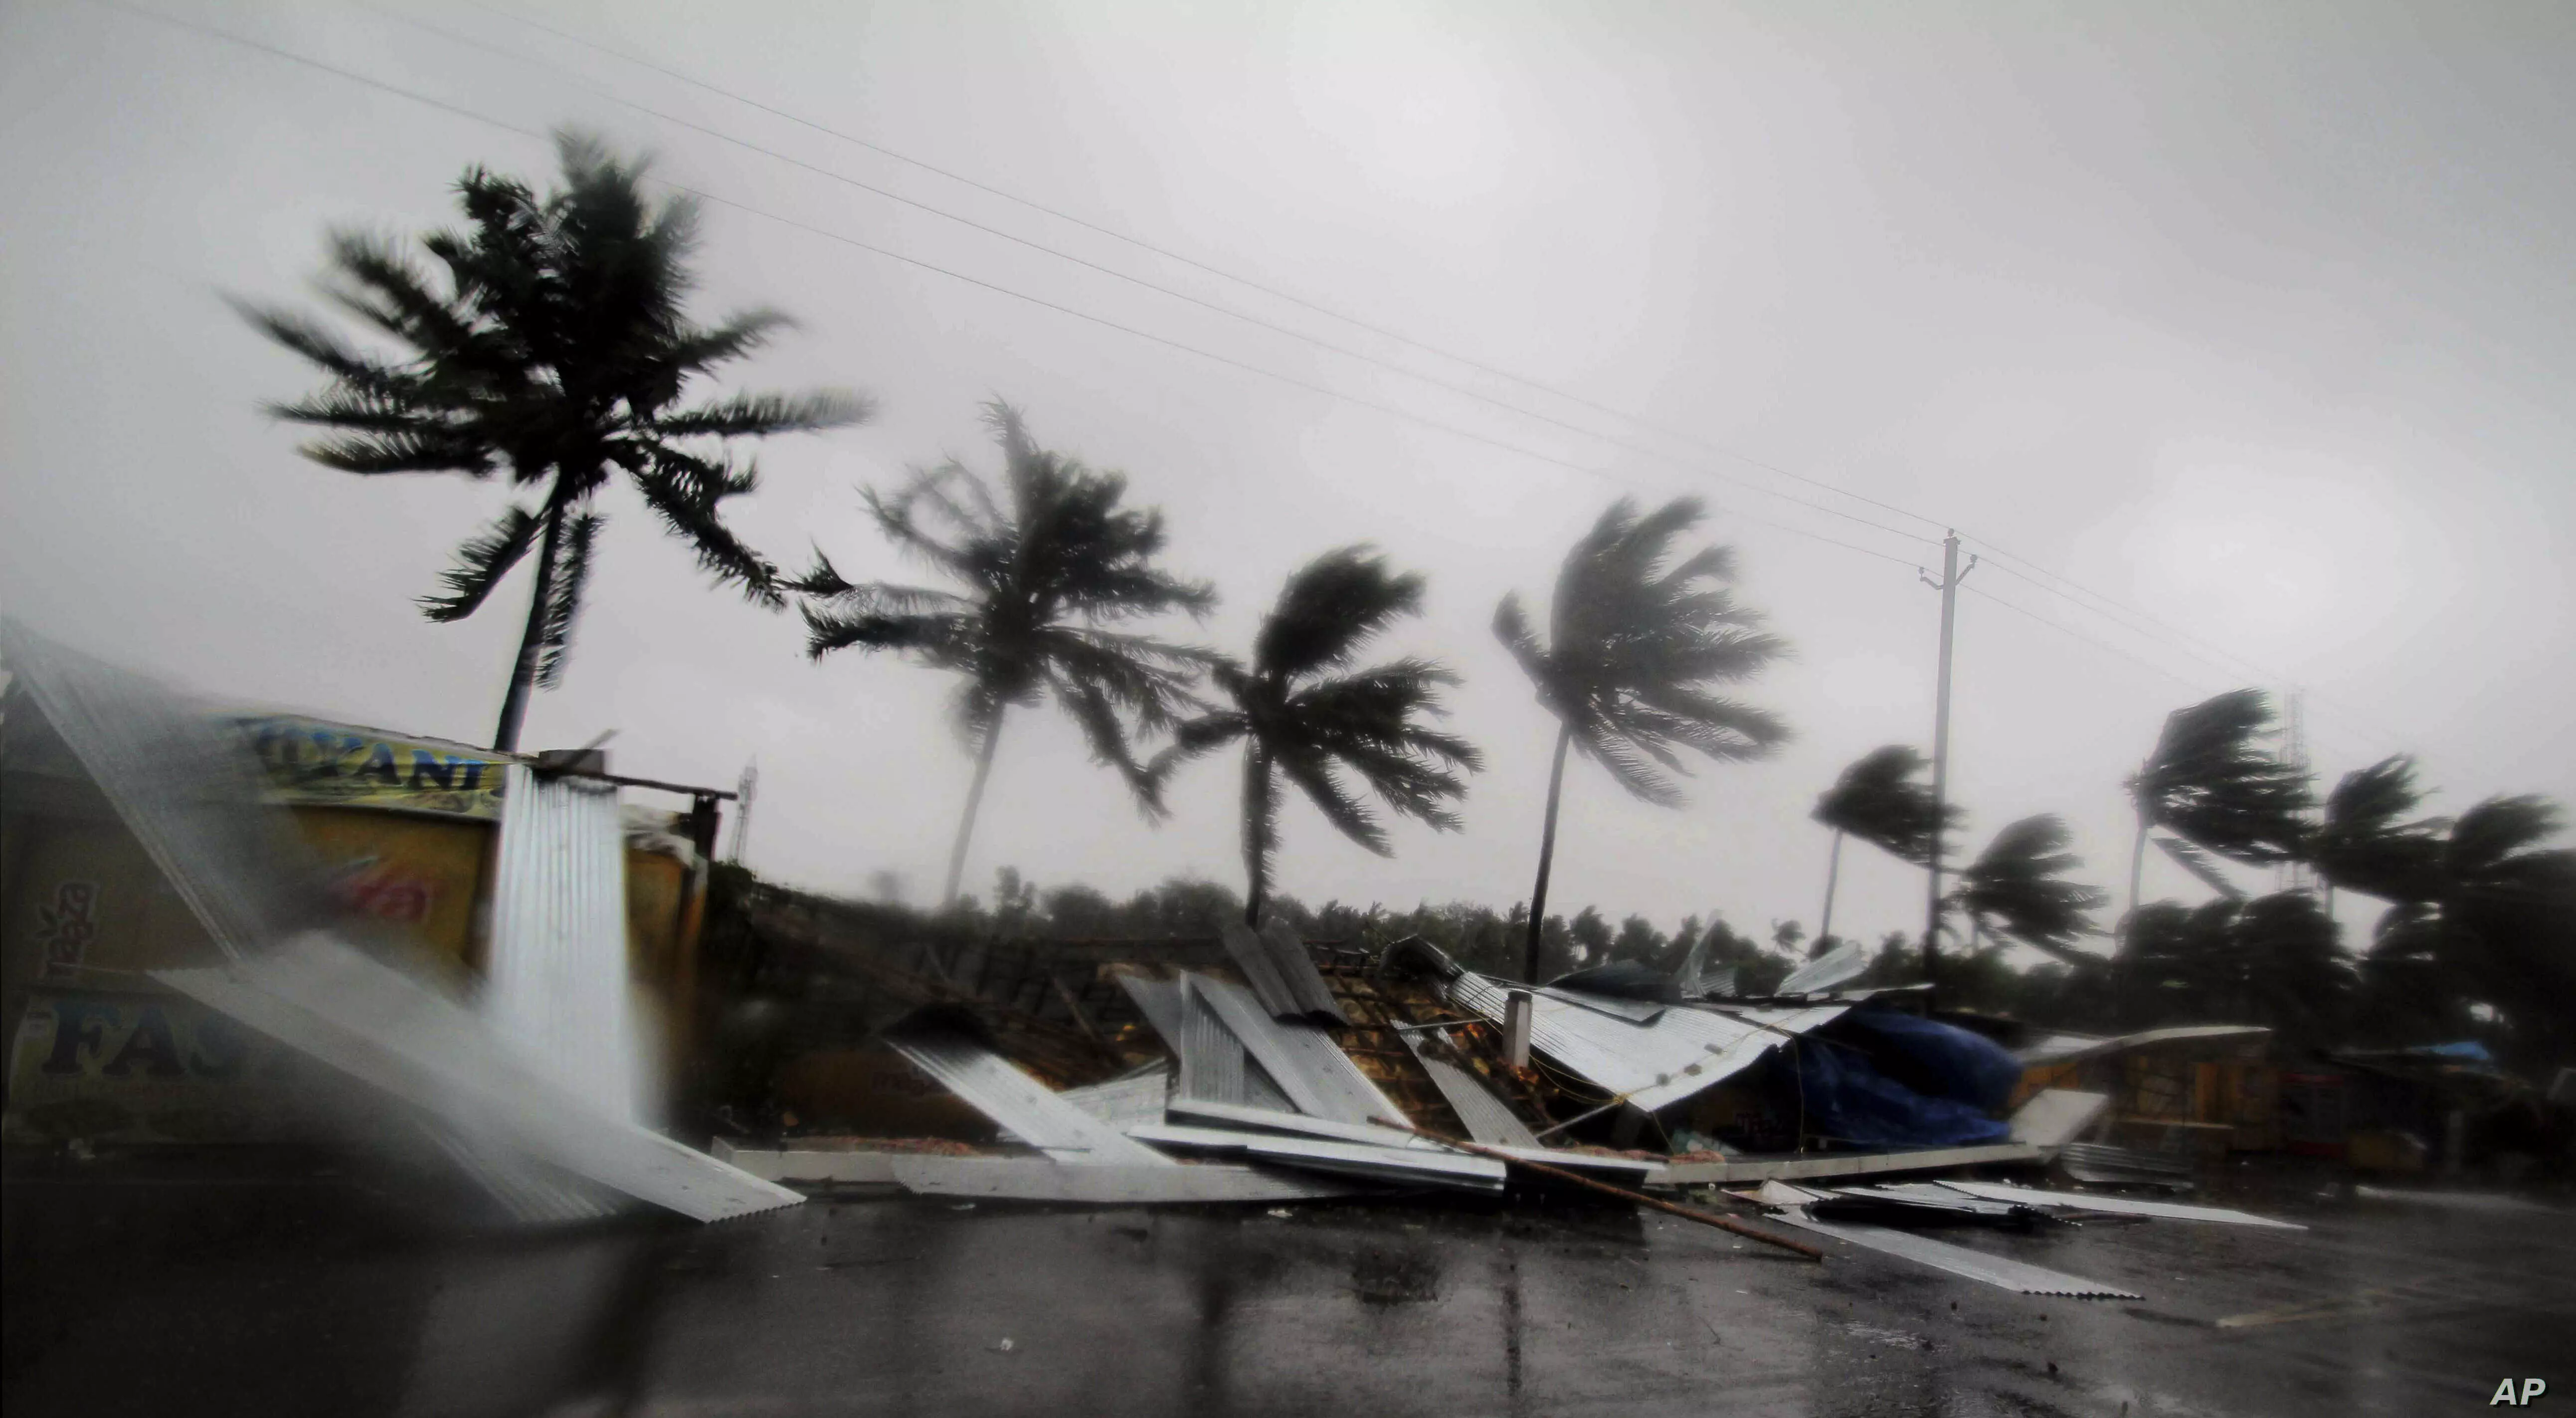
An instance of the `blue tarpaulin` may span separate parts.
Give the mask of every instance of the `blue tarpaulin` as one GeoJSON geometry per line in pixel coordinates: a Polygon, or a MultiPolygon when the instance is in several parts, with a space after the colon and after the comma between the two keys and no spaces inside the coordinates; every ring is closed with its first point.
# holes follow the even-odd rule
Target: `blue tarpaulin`
{"type": "Polygon", "coordinates": [[[1863,1147],[1920,1148],[1976,1145],[2010,1140],[2009,1124],[1987,1115],[2007,1100],[2021,1069],[2010,1054],[1983,1037],[1942,1023],[1891,1011],[1868,1010],[1849,1013],[1831,1031],[1836,1040],[1808,1040],[1792,1050],[1807,1131],[1863,1147]]]}

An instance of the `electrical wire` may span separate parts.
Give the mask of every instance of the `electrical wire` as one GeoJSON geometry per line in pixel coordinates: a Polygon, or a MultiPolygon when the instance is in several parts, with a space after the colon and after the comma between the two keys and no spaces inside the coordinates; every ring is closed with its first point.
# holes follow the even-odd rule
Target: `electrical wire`
{"type": "MultiPolygon", "coordinates": [[[[474,8],[1064,222],[1071,224],[1403,345],[1698,447],[1711,454],[1935,527],[1945,522],[1740,453],[1701,437],[1481,361],[1128,233],[1029,198],[696,77],[676,68],[488,4],[467,0],[474,8]]],[[[583,84],[587,92],[653,116],[1180,300],[1505,410],[1676,464],[1706,476],[1911,540],[1919,534],[1689,464],[1637,441],[1608,434],[1295,330],[966,218],[583,84]]],[[[1973,539],[2004,571],[2126,628],[2156,639],[2154,632],[2123,619],[2132,615],[2181,639],[2171,647],[2260,682],[2282,682],[2285,677],[1978,536],[1973,539]]],[[[456,43],[561,73],[567,71],[370,5],[371,11],[456,43]]],[[[2395,744],[2400,737],[2321,692],[2302,690],[2353,728],[2395,744]]]]}
{"type": "Polygon", "coordinates": [[[475,8],[658,74],[1007,201],[1409,347],[1693,445],[1709,453],[1936,527],[1945,525],[1937,519],[1772,464],[1618,408],[1447,349],[1125,232],[1056,208],[714,84],[684,72],[477,0],[466,0],[475,8]]]}
{"type": "MultiPolygon", "coordinates": [[[[686,184],[655,178],[662,185],[696,198],[956,280],[1313,393],[1360,406],[1409,422],[1604,481],[1620,481],[1608,472],[1472,429],[1291,375],[1035,295],[817,225],[798,220],[686,184]]],[[[1549,422],[1585,436],[1619,444],[1679,464],[1678,460],[1647,447],[1521,407],[1468,388],[1437,379],[1191,295],[1169,289],[1085,259],[939,209],[685,119],[669,115],[585,84],[576,84],[585,91],[662,120],[768,156],[823,177],[900,202],[1158,292],[1417,380],[1472,397],[1501,409],[1549,422]]],[[[2259,680],[2280,678],[2239,657],[2224,656],[2238,661],[2238,668],[2230,668],[2212,647],[2192,648],[2197,638],[2067,579],[1982,537],[1964,538],[1983,548],[2003,571],[2082,609],[2232,674],[2252,672],[2259,680]],[[2123,610],[2188,642],[2178,644],[2120,617],[2123,610]],[[2061,584],[2053,586],[2041,576],[2061,584]]],[[[254,39],[111,0],[101,0],[107,8],[209,38],[247,48],[517,135],[543,141],[545,134],[433,96],[254,39]]],[[[1297,298],[1116,232],[924,164],[863,140],[829,129],[689,77],[579,39],[533,21],[521,21],[757,108],[775,113],[847,141],[870,148],[1042,211],[1101,231],[1159,254],[1168,255],[1258,290],[1292,300],[1297,298]]],[[[1922,563],[1733,508],[1724,510],[1744,520],[1888,562],[1920,568],[1922,563]]],[[[1929,539],[1875,521],[1686,464],[1680,464],[1692,471],[1898,536],[1928,544],[1929,539]]],[[[2169,671],[1974,587],[1962,588],[2188,685],[2190,681],[2169,671]]],[[[536,63],[406,17],[364,6],[371,12],[466,46],[497,53],[532,64],[536,63]]],[[[1810,478],[1747,459],[1757,467],[1846,496],[1859,497],[1810,478]]],[[[1353,320],[1352,323],[1437,354],[1438,348],[1353,320]]],[[[1487,371],[1583,403],[1580,398],[1498,370],[1487,371]]],[[[1871,503],[1935,526],[1939,521],[1885,503],[1871,503]]],[[[1643,423],[1606,406],[1593,405],[1604,412],[1643,423]]],[[[1324,306],[1311,306],[1322,313],[1348,319],[1324,306]]]]}

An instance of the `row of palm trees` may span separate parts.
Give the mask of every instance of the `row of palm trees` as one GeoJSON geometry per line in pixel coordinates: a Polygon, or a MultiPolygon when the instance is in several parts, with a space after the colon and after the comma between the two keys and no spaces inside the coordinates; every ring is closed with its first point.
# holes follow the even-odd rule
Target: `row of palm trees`
{"type": "MultiPolygon", "coordinates": [[[[516,750],[530,692],[561,679],[603,519],[595,499],[621,473],[717,580],[769,609],[799,604],[813,658],[847,649],[890,652],[960,677],[952,715],[977,764],[949,857],[943,900],[953,903],[1007,714],[1049,701],[1079,724],[1095,759],[1117,772],[1149,818],[1163,815],[1163,787],[1183,763],[1239,744],[1247,919],[1258,924],[1276,852],[1282,780],[1353,841],[1383,854],[1391,848],[1378,808],[1449,830],[1480,752],[1436,726],[1453,672],[1413,656],[1361,665],[1367,643],[1421,607],[1425,582],[1364,545],[1329,551],[1291,575],[1243,658],[1138,631],[1137,623],[1177,613],[1205,617],[1216,591],[1161,566],[1167,535],[1159,512],[1125,505],[1125,479],[1037,445],[1019,412],[996,402],[985,413],[1004,455],[997,485],[950,460],[864,502],[879,532],[947,585],[848,581],[818,549],[811,570],[791,578],[725,526],[723,504],[757,487],[755,463],[730,451],[738,442],[860,423],[871,403],[843,390],[685,400],[696,382],[756,349],[788,322],[760,309],[701,326],[685,313],[698,213],[687,198],[648,198],[644,167],[576,134],[558,139],[563,181],[549,193],[475,167],[457,185],[465,226],[423,236],[426,269],[399,242],[352,232],[333,235],[323,295],[400,355],[371,353],[323,322],[277,306],[239,305],[256,327],[330,376],[323,390],[269,411],[324,432],[300,451],[323,465],[367,476],[438,471],[507,479],[515,495],[498,521],[466,542],[424,614],[458,621],[483,608],[510,570],[534,557],[534,585],[493,746],[516,750]]],[[[1724,549],[1677,550],[1704,511],[1683,498],[1649,512],[1618,502],[1566,556],[1543,637],[1515,595],[1503,598],[1493,625],[1559,723],[1524,957],[1535,971],[1566,760],[1578,748],[1641,799],[1675,805],[1684,750],[1724,762],[1768,753],[1788,732],[1777,717],[1720,692],[1759,673],[1784,647],[1729,595],[1733,564],[1724,549]]]]}
{"type": "MultiPolygon", "coordinates": [[[[812,654],[887,651],[960,677],[953,717],[977,764],[949,857],[944,897],[952,903],[1008,713],[1052,701],[1154,818],[1173,773],[1197,758],[1239,747],[1246,918],[1257,924],[1270,891],[1283,780],[1352,840],[1383,854],[1391,845],[1378,810],[1452,829],[1479,751],[1436,726],[1453,673],[1419,657],[1362,664],[1368,643],[1421,608],[1425,584],[1364,545],[1331,550],[1292,574],[1242,657],[1145,633],[1142,622],[1212,609],[1215,589],[1166,570],[1160,513],[1125,505],[1125,479],[1039,446],[1015,410],[987,408],[1004,460],[995,484],[951,460],[865,502],[878,531],[947,584],[847,581],[821,553],[792,577],[726,526],[724,505],[758,486],[744,441],[860,423],[871,402],[848,391],[696,397],[698,384],[787,326],[779,312],[755,309],[702,325],[688,315],[697,211],[686,198],[648,198],[644,165],[573,134],[560,138],[561,183],[547,193],[476,167],[456,187],[464,225],[420,238],[425,266],[398,240],[335,233],[322,293],[397,355],[366,350],[323,321],[275,306],[240,305],[255,326],[329,375],[324,389],[270,411],[322,432],[301,451],[323,465],[368,476],[445,472],[506,480],[514,496],[500,518],[464,543],[424,614],[445,623],[476,614],[519,563],[533,561],[533,586],[493,743],[515,750],[530,694],[562,676],[602,527],[597,495],[621,476],[714,577],[764,608],[800,606],[812,654]]],[[[2326,885],[2388,900],[2369,963],[2449,993],[2576,1022],[2576,854],[2541,849],[2557,818],[2538,798],[2492,798],[2451,821],[2423,817],[2411,759],[2391,759],[2346,777],[2318,809],[2304,774],[2267,749],[2272,710],[2259,693],[2241,690],[2175,712],[2127,788],[2138,817],[2117,968],[2200,980],[2309,979],[2338,958],[2328,911],[2246,902],[2212,861],[2311,864],[2326,885]],[[2222,901],[2195,913],[2137,900],[2149,842],[2210,884],[2222,901]]],[[[1677,804],[1685,753],[1723,762],[1765,755],[1788,736],[1777,716],[1728,695],[1784,649],[1732,595],[1728,553],[1682,545],[1703,513],[1686,498],[1649,511],[1617,503],[1567,553],[1543,625],[1511,595],[1492,623],[1558,725],[1521,966],[1536,975],[1566,763],[1576,749],[1641,800],[1677,804]]],[[[1969,925],[2091,969],[2104,959],[2080,947],[2107,895],[2077,881],[2064,822],[2046,815],[2008,824],[1963,871],[1945,900],[1969,925]]],[[[1916,752],[1894,745],[1856,762],[1820,800],[1816,816],[1835,833],[1821,938],[1828,934],[1844,838],[1855,838],[1921,866],[1960,817],[1935,807],[1916,752]]]]}
{"type": "MultiPolygon", "coordinates": [[[[2534,795],[2488,797],[2453,819],[2425,815],[2416,759],[2400,754],[2344,775],[2319,802],[2306,770],[2274,751],[2275,713],[2263,693],[2246,688],[2174,711],[2125,789],[2136,817],[2126,905],[2107,956],[2082,948],[2110,894],[2070,878],[2080,865],[2064,822],[2051,814],[2021,819],[2000,831],[1943,899],[1969,920],[1971,944],[1983,933],[2026,943],[2133,996],[2165,990],[2200,1012],[2318,1022],[2364,976],[2374,983],[2384,1033],[2457,1031],[2471,1001],[2496,1008],[2528,1043],[2576,1046],[2576,854],[2544,845],[2562,826],[2557,807],[2534,795]],[[2216,898],[2198,907],[2141,900],[2144,853],[2151,843],[2209,888],[2216,898]],[[2358,961],[2343,952],[2333,918],[2334,892],[2367,894],[2387,905],[2358,961]],[[2304,863],[2320,887],[2249,898],[2217,862],[2262,868],[2304,863]]],[[[1936,807],[1919,752],[1894,744],[1857,759],[1819,799],[1813,817],[1834,832],[1820,936],[1828,932],[1843,839],[1854,838],[1918,867],[1929,867],[1935,835],[1956,831],[1964,818],[1954,804],[1936,807]]]]}

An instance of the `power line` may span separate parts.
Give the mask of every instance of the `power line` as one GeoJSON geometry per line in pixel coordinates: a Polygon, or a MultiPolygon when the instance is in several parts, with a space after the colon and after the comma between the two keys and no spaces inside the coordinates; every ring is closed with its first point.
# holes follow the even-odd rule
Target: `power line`
{"type": "MultiPolygon", "coordinates": [[[[836,182],[1136,286],[1490,406],[1674,464],[1694,473],[1898,536],[1917,537],[1915,533],[1693,464],[1636,439],[1601,431],[1485,393],[1471,386],[1410,369],[1372,354],[1298,330],[979,221],[610,92],[575,79],[572,86],[595,97],[836,182]]],[[[371,13],[463,46],[556,74],[568,71],[400,14],[362,5],[371,13]]]]}
{"type": "MultiPolygon", "coordinates": [[[[1467,428],[1299,378],[987,280],[851,236],[668,179],[650,179],[675,191],[802,231],[1253,374],[1614,484],[1619,481],[1612,474],[1467,428]]],[[[543,141],[547,135],[364,74],[245,37],[108,0],[102,1],[110,8],[224,42],[236,44],[514,134],[543,141]]],[[[1799,536],[1904,565],[1914,564],[1902,558],[1731,508],[1735,516],[1799,536]]]]}
{"type": "MultiPolygon", "coordinates": [[[[823,227],[791,218],[733,199],[665,179],[656,178],[652,179],[672,189],[706,201],[729,207],[760,218],[798,229],[823,238],[972,285],[1014,298],[1088,322],[1100,325],[1140,339],[1159,344],[1208,360],[1280,382],[1296,388],[1360,406],[1409,422],[1535,460],[1555,465],[1586,476],[1614,483],[1618,481],[1613,475],[1602,470],[1590,467],[1465,427],[1425,416],[1399,407],[1345,392],[1334,388],[1269,369],[1238,358],[1165,336],[1067,305],[987,280],[882,246],[823,227]]],[[[120,3],[116,0],[102,0],[107,7],[141,18],[150,20],[205,37],[251,49],[352,82],[414,101],[450,114],[521,136],[543,141],[546,135],[536,130],[520,126],[456,104],[339,66],[235,34],[120,3]]],[[[1920,563],[1889,553],[1861,546],[1770,519],[1744,512],[1740,509],[1729,509],[1732,515],[1802,537],[1897,564],[1920,567],[1920,563]]],[[[2113,620],[2124,628],[2140,634],[2152,634],[2118,620],[2110,610],[2086,604],[2073,593],[2055,588],[2009,566],[2004,566],[2006,571],[2048,593],[2057,595],[2082,609],[2090,610],[2113,620]]],[[[1835,515],[1848,517],[1874,528],[1913,540],[1924,540],[1902,531],[1860,518],[1767,489],[1748,484],[1740,484],[1752,490],[1835,515]]],[[[796,166],[812,170],[821,175],[843,181],[865,188],[864,184],[840,177],[830,172],[757,146],[682,120],[672,119],[684,126],[695,128],[733,143],[780,158],[796,166]]],[[[2118,604],[2096,592],[2091,592],[2046,570],[2009,553],[2004,553],[1992,543],[1977,539],[1987,549],[2016,562],[2020,562],[2061,581],[2068,587],[2114,606],[2118,604]]],[[[2076,636],[2105,649],[2111,648],[2099,641],[2090,639],[2071,629],[2040,617],[2024,608],[1969,588],[1972,592],[2036,619],[2040,619],[2065,633],[2076,636]]],[[[1261,325],[1298,338],[1309,338],[1292,331],[1287,331],[1233,311],[1225,311],[1257,325],[1261,325]]],[[[1517,412],[1528,412],[1478,393],[1473,396],[1500,407],[1517,412]]],[[[1353,354],[1358,358],[1407,374],[1411,373],[1365,355],[1353,354]]],[[[2221,669],[2229,668],[2203,654],[2194,656],[2221,669]]],[[[657,117],[667,117],[643,106],[629,104],[637,109],[657,117]]],[[[1592,437],[1605,437],[1569,424],[1563,425],[1592,437]]],[[[2257,677],[2263,679],[2278,678],[2253,667],[2257,677]]],[[[1049,249],[1016,237],[1009,238],[1045,251],[1049,249]]],[[[431,27],[404,20],[430,32],[444,34],[431,27]]],[[[1196,298],[1182,294],[1181,298],[1205,305],[1196,298]]],[[[1079,258],[1067,257],[1082,264],[1094,265],[1079,258]]],[[[1740,483],[1740,480],[1723,478],[1723,475],[1711,474],[1727,481],[1740,483]]],[[[1162,290],[1150,283],[1138,281],[1151,289],[1162,290]]],[[[621,103],[627,102],[613,96],[601,94],[621,103]]],[[[1435,384],[1439,382],[1423,376],[1415,375],[1435,384]]],[[[2228,673],[2235,674],[2243,671],[2228,669],[2228,673]]],[[[2172,674],[2158,667],[2158,673],[2172,674]]],[[[987,230],[971,222],[965,224],[987,230]]],[[[2192,653],[2187,646],[2182,648],[2187,653],[2192,653]]],[[[2177,630],[2173,634],[2188,635],[2177,630]]],[[[938,211],[925,206],[924,210],[938,211]]],[[[474,43],[459,39],[460,43],[474,43]]],[[[897,198],[908,203],[910,199],[897,198]]],[[[1324,348],[1337,348],[1325,344],[1324,348]]],[[[966,219],[951,218],[962,222],[966,219]]],[[[879,189],[866,188],[873,192],[879,189]]],[[[1905,513],[1910,516],[1919,514],[1905,513]]],[[[2126,657],[2136,660],[2135,656],[2126,657]]]]}
{"type": "Polygon", "coordinates": [[[478,9],[670,78],[825,135],[1079,227],[1406,346],[1690,444],[1719,456],[1935,527],[1945,526],[1940,520],[1769,463],[1618,408],[1441,347],[1117,229],[1056,208],[714,84],[680,70],[476,0],[466,0],[478,9]]]}
{"type": "MultiPolygon", "coordinates": [[[[704,80],[679,69],[491,5],[468,0],[477,9],[1031,210],[1403,345],[1686,443],[1736,462],[1935,527],[1945,522],[1740,453],[1702,437],[1447,349],[1099,222],[1074,214],[704,80]]],[[[653,116],[778,158],[837,180],[1170,296],[1517,414],[1652,456],[1769,496],[1911,539],[1917,534],[1682,462],[1652,447],[1576,424],[1205,300],[814,166],[584,85],[585,90],[653,116]]],[[[2278,683],[2287,678],[2007,550],[1987,538],[1970,536],[1992,556],[2016,563],[2058,584],[2040,581],[2010,566],[2003,567],[2041,590],[2116,620],[2119,612],[2143,618],[2188,642],[2205,661],[2212,655],[2236,662],[2229,672],[2278,683]]],[[[2330,696],[2310,690],[2312,697],[2373,736],[2395,743],[2402,739],[2330,696]]],[[[531,64],[538,62],[389,12],[376,12],[450,40],[531,64]]],[[[2151,635],[2135,624],[2122,627],[2151,635]]]]}

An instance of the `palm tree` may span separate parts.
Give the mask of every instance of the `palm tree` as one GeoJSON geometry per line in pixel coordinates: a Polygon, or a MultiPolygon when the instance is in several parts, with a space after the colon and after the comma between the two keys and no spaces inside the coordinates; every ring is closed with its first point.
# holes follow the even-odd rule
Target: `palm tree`
{"type": "Polygon", "coordinates": [[[1848,766],[1829,790],[1819,796],[1811,817],[1833,829],[1827,887],[1818,936],[1820,947],[1830,932],[1844,836],[1854,836],[1913,865],[1929,867],[1936,815],[1945,830],[1957,826],[1964,814],[1955,804],[1937,808],[1930,787],[1918,778],[1928,764],[1919,753],[1906,745],[1890,745],[1872,751],[1848,766]]]}
{"type": "Polygon", "coordinates": [[[2268,865],[2298,858],[2305,851],[2310,830],[2304,818],[2312,799],[2304,770],[2268,754],[2259,742],[2272,731],[2273,714],[2262,692],[2244,688],[2170,713],[2153,752],[2126,784],[2137,814],[2127,915],[2137,911],[2145,843],[2150,829],[2164,828],[2191,845],[2247,864],[2268,865]]]}
{"type": "Polygon", "coordinates": [[[843,426],[866,417],[868,402],[845,393],[739,394],[684,406],[680,396],[693,381],[761,346],[787,319],[768,309],[735,314],[710,327],[692,323],[681,308],[694,283],[697,207],[685,197],[654,202],[642,192],[646,163],[620,161],[592,138],[559,135],[563,187],[540,197],[521,182],[472,167],[458,185],[468,226],[420,239],[442,274],[430,276],[393,241],[346,231],[331,236],[329,301],[405,351],[398,361],[359,349],[323,323],[273,306],[235,305],[262,332],[329,372],[331,384],[299,401],[268,406],[275,417],[332,431],[299,450],[318,464],[363,475],[456,471],[481,480],[499,471],[534,496],[464,543],[440,593],[420,601],[429,620],[454,623],[476,612],[510,570],[535,551],[535,584],[493,746],[515,751],[531,688],[555,685],[564,666],[602,518],[593,498],[621,470],[671,532],[695,550],[700,566],[762,606],[782,606],[775,568],[723,525],[721,503],[755,489],[755,466],[724,453],[723,441],[843,426]]]}
{"type": "Polygon", "coordinates": [[[1673,562],[1671,544],[1705,516],[1697,498],[1680,498],[1643,517],[1628,498],[1612,505],[1564,558],[1553,596],[1549,642],[1543,646],[1513,593],[1499,603],[1493,629],[1532,679],[1541,704],[1561,723],[1550,774],[1539,864],[1526,933],[1525,968],[1535,980],[1567,750],[1577,744],[1631,793],[1648,802],[1677,807],[1684,799],[1669,774],[1687,772],[1674,749],[1684,747],[1721,762],[1761,757],[1788,737],[1784,722],[1764,710],[1716,695],[1714,685],[1750,679],[1786,649],[1784,642],[1758,629],[1759,616],[1735,604],[1725,588],[1734,575],[1731,553],[1713,546],[1673,562]]]}
{"type": "Polygon", "coordinates": [[[2080,938],[2098,933],[2090,914],[2109,902],[2108,893],[2063,878],[2082,863],[2069,849],[2072,839],[2065,822],[2054,814],[2042,814],[2015,821],[2001,830],[1974,862],[1965,868],[1950,899],[1968,915],[1974,932],[1992,931],[2022,942],[2079,967],[2099,966],[2102,959],[2075,946],[2080,938]]]}
{"type": "Polygon", "coordinates": [[[902,653],[918,663],[964,675],[952,718],[976,757],[976,769],[949,860],[942,903],[952,906],[1006,711],[1050,696],[1082,728],[1095,760],[1119,770],[1149,818],[1161,816],[1158,783],[1129,747],[1130,730],[1169,729],[1207,655],[1150,637],[1105,629],[1109,625],[1179,610],[1202,617],[1216,602],[1210,585],[1177,579],[1155,563],[1167,540],[1160,511],[1122,509],[1125,478],[1036,447],[1017,411],[998,401],[985,406],[986,419],[1006,453],[1001,496],[955,460],[916,474],[896,496],[862,493],[879,529],[900,548],[965,585],[965,593],[884,582],[850,584],[817,549],[816,567],[791,586],[802,595],[811,658],[849,647],[902,653]]]}
{"type": "Polygon", "coordinates": [[[2312,839],[2309,856],[2328,888],[2355,890],[2394,904],[2432,901],[2442,895],[2445,819],[2414,817],[2424,796],[2415,783],[2415,760],[2399,754],[2344,776],[2326,799],[2323,821],[2312,839]]]}
{"type": "Polygon", "coordinates": [[[1423,719],[1444,714],[1437,691],[1457,678],[1434,662],[1412,658],[1352,669],[1361,646],[1400,617],[1419,614],[1425,582],[1419,574],[1393,574],[1383,558],[1357,546],[1326,553],[1291,575],[1256,638],[1250,666],[1221,658],[1210,675],[1233,703],[1177,725],[1173,743],[1153,763],[1158,778],[1180,762],[1243,741],[1242,851],[1248,880],[1244,924],[1258,929],[1277,841],[1278,779],[1283,775],[1344,835],[1382,856],[1392,854],[1385,831],[1336,770],[1346,769],[1391,809],[1447,831],[1460,825],[1446,805],[1464,796],[1465,785],[1454,769],[1479,770],[1481,755],[1461,739],[1426,727],[1423,719]]]}

